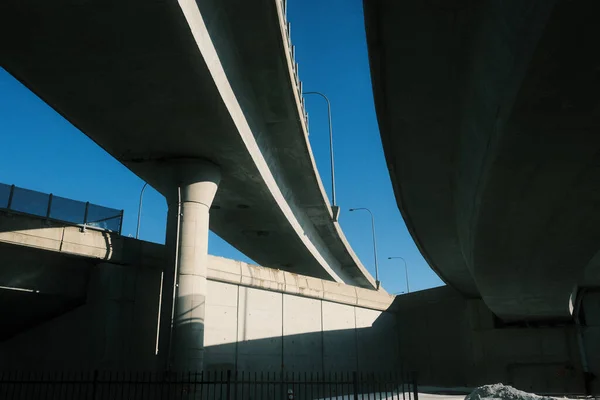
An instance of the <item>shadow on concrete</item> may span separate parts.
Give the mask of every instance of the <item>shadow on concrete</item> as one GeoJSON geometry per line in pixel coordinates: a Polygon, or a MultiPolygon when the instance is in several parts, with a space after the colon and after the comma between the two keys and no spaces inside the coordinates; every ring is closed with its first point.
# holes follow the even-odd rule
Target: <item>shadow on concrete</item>
{"type": "MultiPolygon", "coordinates": [[[[204,331],[206,347],[195,355],[203,354],[205,371],[236,371],[272,373],[389,372],[402,370],[417,370],[420,384],[441,387],[469,387],[499,382],[510,384],[520,389],[540,393],[584,393],[584,377],[575,328],[571,325],[527,327],[497,326],[493,315],[480,299],[466,299],[449,287],[441,287],[397,297],[387,311],[359,322],[360,313],[370,311],[343,304],[320,302],[321,320],[304,306],[321,300],[300,297],[230,284],[212,282],[208,298],[206,326],[198,319],[190,320],[185,329],[204,331]],[[217,302],[217,294],[225,290],[237,291],[238,296],[224,296],[217,302]],[[272,304],[271,297],[278,298],[282,305],[272,304]],[[283,307],[288,300],[294,307],[283,307]],[[256,293],[249,298],[246,291],[256,293]],[[346,323],[350,328],[340,329],[346,323]]],[[[2,282],[14,282],[6,271],[13,270],[14,278],[24,271],[34,271],[21,275],[21,283],[44,283],[47,290],[63,291],[63,295],[80,303],[56,302],[35,293],[19,293],[0,305],[2,315],[15,315],[1,321],[3,331],[14,333],[0,340],[0,370],[60,371],[64,370],[163,371],[168,350],[162,345],[156,353],[160,271],[109,264],[96,265],[88,260],[29,248],[0,245],[3,257],[18,260],[37,257],[49,266],[47,270],[38,265],[0,269],[2,282]],[[60,262],[50,267],[54,254],[60,262]],[[89,282],[84,282],[87,273],[89,282]]],[[[592,350],[595,336],[589,330],[587,342],[592,350]]],[[[589,302],[585,306],[593,313],[595,303],[589,302]]]]}
{"type": "MultiPolygon", "coordinates": [[[[382,313],[349,305],[213,281],[209,284],[207,327],[197,317],[186,322],[186,329],[205,332],[206,348],[197,350],[193,357],[203,356],[206,371],[318,372],[339,371],[394,371],[404,367],[418,371],[420,383],[432,386],[471,386],[501,381],[529,391],[560,393],[582,393],[585,373],[580,348],[587,352],[589,367],[597,369],[598,322],[594,296],[582,303],[588,325],[580,335],[572,321],[549,321],[543,324],[507,324],[497,319],[481,299],[467,299],[448,286],[398,296],[386,312],[382,313]],[[250,291],[254,292],[250,307],[248,301],[250,291]]],[[[163,339],[157,355],[158,300],[161,282],[161,270],[152,258],[141,261],[137,250],[126,256],[131,265],[118,265],[96,258],[72,256],[64,252],[50,251],[20,245],[0,243],[0,369],[82,370],[159,371],[166,365],[167,347],[163,339]]],[[[20,232],[43,228],[43,221],[32,228],[26,218],[13,218],[12,229],[18,221],[23,221],[20,232]]],[[[39,231],[31,239],[45,239],[39,231]]],[[[5,226],[0,219],[0,234],[5,226]]],[[[23,241],[28,246],[36,244],[23,241]]]]}
{"type": "MultiPolygon", "coordinates": [[[[71,310],[61,309],[65,313],[43,321],[38,319],[37,325],[16,331],[19,321],[12,319],[5,321],[6,328],[17,333],[0,341],[0,370],[22,370],[53,371],[68,370],[161,371],[166,364],[165,358],[169,348],[162,346],[156,354],[159,281],[151,274],[139,274],[133,292],[127,284],[132,268],[106,264],[92,269],[92,281],[83,305],[71,310]],[[115,274],[115,270],[123,271],[122,277],[115,274]]],[[[187,321],[183,328],[193,331],[205,331],[204,365],[205,371],[288,372],[340,372],[344,371],[387,372],[397,371],[402,367],[397,351],[397,339],[390,325],[394,317],[386,313],[367,327],[360,328],[321,330],[296,334],[284,334],[284,325],[269,319],[268,315],[261,317],[261,310],[254,307],[247,310],[239,309],[250,318],[266,318],[259,325],[245,326],[237,315],[233,329],[226,333],[227,318],[213,317],[207,329],[199,319],[187,321]],[[264,329],[270,324],[278,334],[272,336],[273,329],[264,329]]],[[[18,297],[13,304],[14,310],[23,310],[28,301],[18,297]]],[[[309,330],[302,322],[303,315],[298,315],[300,326],[296,325],[296,329],[309,330]]],[[[40,303],[32,303],[32,307],[40,307],[40,303]]],[[[339,305],[353,310],[352,306],[339,305]]],[[[178,351],[174,344],[172,352],[178,351]]]]}
{"type": "MultiPolygon", "coordinates": [[[[583,337],[574,321],[557,320],[545,321],[538,323],[508,324],[502,321],[492,313],[482,299],[467,299],[450,287],[445,286],[396,297],[389,310],[397,315],[400,321],[398,336],[401,356],[404,362],[418,372],[420,384],[441,387],[473,387],[501,382],[529,392],[551,394],[582,394],[599,392],[598,379],[592,382],[590,372],[598,373],[597,339],[599,330],[591,325],[583,328],[583,337]]],[[[587,314],[596,310],[589,300],[587,314]]]]}
{"type": "Polygon", "coordinates": [[[89,279],[90,267],[94,265],[93,260],[31,248],[0,243],[0,316],[0,342],[6,340],[15,335],[67,312],[85,303],[87,286],[89,279]]]}
{"type": "MultiPolygon", "coordinates": [[[[347,372],[357,371],[364,372],[397,372],[406,367],[398,356],[396,343],[386,340],[386,333],[381,331],[378,320],[371,327],[322,331],[263,338],[209,346],[205,347],[205,371],[240,371],[312,373],[347,372]]],[[[390,325],[384,324],[386,328],[390,325]]]]}
{"type": "Polygon", "coordinates": [[[30,329],[51,319],[68,312],[83,304],[84,298],[69,298],[64,296],[22,292],[5,289],[0,289],[0,314],[2,317],[0,320],[0,343],[22,332],[30,329]]]}
{"type": "MultiPolygon", "coordinates": [[[[400,372],[403,367],[392,348],[384,345],[375,353],[369,346],[357,346],[356,336],[369,336],[369,330],[377,328],[363,328],[323,332],[316,332],[251,340],[208,346],[204,350],[204,371],[239,371],[265,373],[325,373],[361,371],[366,373],[381,372],[400,372]]],[[[92,349],[98,344],[92,336],[83,330],[77,336],[89,339],[79,343],[70,340],[71,332],[64,332],[63,338],[56,334],[46,335],[44,344],[34,351],[14,348],[8,350],[5,344],[17,345],[19,340],[0,343],[0,352],[1,356],[0,370],[11,370],[54,371],[73,370],[81,366],[83,370],[142,371],[161,371],[154,362],[140,365],[139,360],[116,358],[117,354],[104,354],[99,358],[90,357],[91,353],[98,353],[98,349],[92,349]],[[54,366],[47,361],[62,353],[62,360],[54,366]],[[91,351],[80,351],[80,346],[89,347],[91,351]],[[43,347],[47,350],[47,354],[36,351],[43,347]],[[110,361],[110,356],[116,357],[110,361]]],[[[135,349],[135,337],[130,339],[125,353],[143,351],[150,355],[154,349],[135,349]]],[[[104,350],[114,345],[113,351],[124,348],[124,343],[117,344],[117,340],[113,337],[113,343],[109,343],[112,338],[105,338],[101,341],[107,346],[104,350]]],[[[203,323],[193,323],[190,329],[203,329],[203,323]]],[[[152,354],[150,358],[154,357],[157,363],[159,355],[152,354]]],[[[31,343],[32,348],[36,347],[36,343],[31,343]]]]}

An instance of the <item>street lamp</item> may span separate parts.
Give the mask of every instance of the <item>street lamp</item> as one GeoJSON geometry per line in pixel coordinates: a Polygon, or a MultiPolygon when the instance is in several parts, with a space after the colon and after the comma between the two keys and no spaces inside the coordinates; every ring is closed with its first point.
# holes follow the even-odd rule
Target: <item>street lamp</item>
{"type": "Polygon", "coordinates": [[[141,218],[141,214],[143,197],[144,192],[148,184],[147,181],[143,186],[143,187],[140,193],[140,198],[139,202],[138,215],[137,222],[136,235],[136,239],[139,239],[139,235],[141,218]]]}
{"type": "Polygon", "coordinates": [[[327,102],[328,118],[329,129],[330,159],[331,169],[332,191],[332,207],[333,217],[334,221],[337,221],[339,213],[339,208],[336,204],[335,180],[334,157],[332,127],[331,107],[330,102],[327,96],[320,92],[313,91],[311,92],[304,92],[303,95],[318,95],[322,97],[327,102]]]}
{"type": "Polygon", "coordinates": [[[376,289],[379,290],[380,284],[380,282],[378,278],[378,270],[377,249],[376,244],[375,225],[373,213],[367,208],[352,208],[348,210],[351,212],[359,210],[363,210],[368,211],[371,217],[372,227],[373,246],[374,254],[375,269],[376,279],[376,289]]]}
{"type": "Polygon", "coordinates": [[[398,257],[388,257],[389,260],[394,259],[401,259],[404,263],[405,267],[406,283],[407,289],[407,293],[410,293],[409,284],[408,272],[406,260],[402,257],[398,257]]]}

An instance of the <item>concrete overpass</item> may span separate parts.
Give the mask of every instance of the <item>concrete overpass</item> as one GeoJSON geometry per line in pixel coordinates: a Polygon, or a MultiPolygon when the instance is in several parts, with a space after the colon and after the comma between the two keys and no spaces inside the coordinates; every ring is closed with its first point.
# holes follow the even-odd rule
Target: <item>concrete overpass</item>
{"type": "Polygon", "coordinates": [[[593,1],[432,1],[405,0],[392,2],[380,0],[363,2],[374,95],[384,150],[398,205],[418,248],[441,278],[468,298],[481,297],[495,315],[506,321],[571,319],[570,299],[576,287],[593,283],[581,279],[597,266],[600,247],[599,172],[600,142],[600,53],[596,51],[600,30],[597,19],[600,14],[600,3],[593,1]]]}
{"type": "Polygon", "coordinates": [[[3,27],[1,65],[82,131],[129,168],[168,197],[169,190],[177,192],[166,170],[180,159],[203,159],[218,165],[222,179],[212,206],[211,229],[242,252],[263,265],[366,287],[374,287],[374,281],[351,249],[333,215],[310,149],[302,99],[282,4],[276,0],[266,0],[258,3],[233,5],[223,1],[96,3],[65,2],[60,4],[5,2],[1,6],[3,27]]]}
{"type": "Polygon", "coordinates": [[[306,117],[283,2],[276,0],[253,2],[203,1],[64,2],[60,3],[9,1],[0,4],[0,65],[128,168],[164,194],[169,205],[167,245],[171,252],[172,270],[165,273],[164,299],[175,298],[174,305],[164,302],[164,315],[174,315],[175,339],[164,338],[163,350],[175,343],[173,368],[193,370],[202,369],[208,227],[261,265],[374,289],[375,283],[346,241],[319,177],[308,140],[306,117]]]}

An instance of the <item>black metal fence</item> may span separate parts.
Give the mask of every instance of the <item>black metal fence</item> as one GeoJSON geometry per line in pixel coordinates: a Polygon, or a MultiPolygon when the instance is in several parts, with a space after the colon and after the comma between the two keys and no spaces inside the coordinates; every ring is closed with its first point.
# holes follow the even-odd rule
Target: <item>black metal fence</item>
{"type": "Polygon", "coordinates": [[[418,388],[414,374],[388,373],[369,374],[352,372],[334,373],[253,373],[221,371],[217,372],[183,373],[131,373],[120,372],[60,373],[49,374],[43,373],[7,373],[0,375],[0,399],[12,400],[18,399],[173,399],[232,400],[281,400],[286,399],[303,400],[314,399],[327,400],[381,400],[385,399],[418,400],[418,388]]]}
{"type": "Polygon", "coordinates": [[[86,226],[109,231],[121,233],[123,214],[123,210],[120,210],[104,207],[86,202],[82,202],[66,198],[9,185],[0,183],[0,208],[73,224],[86,226]]]}

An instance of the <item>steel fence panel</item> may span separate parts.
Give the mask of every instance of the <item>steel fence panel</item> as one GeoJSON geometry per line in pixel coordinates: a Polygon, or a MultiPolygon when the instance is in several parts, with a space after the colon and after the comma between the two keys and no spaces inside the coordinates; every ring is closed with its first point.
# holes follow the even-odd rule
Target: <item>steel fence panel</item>
{"type": "Polygon", "coordinates": [[[92,204],[89,204],[87,216],[86,225],[106,230],[117,232],[120,230],[121,220],[121,210],[118,210],[92,204]]]}
{"type": "Polygon", "coordinates": [[[84,222],[85,208],[86,204],[82,202],[58,196],[53,196],[50,210],[49,217],[53,219],[78,224],[83,224],[84,222]]]}
{"type": "Polygon", "coordinates": [[[0,209],[6,209],[22,213],[51,219],[72,224],[89,226],[95,228],[115,232],[120,234],[122,225],[123,211],[53,195],[0,183],[0,209]]]}
{"type": "Polygon", "coordinates": [[[12,210],[38,216],[45,217],[47,213],[49,200],[49,195],[47,194],[23,188],[15,187],[10,208],[12,210]]]}
{"type": "Polygon", "coordinates": [[[11,185],[8,185],[0,183],[0,208],[8,208],[11,190],[11,185]]]}

